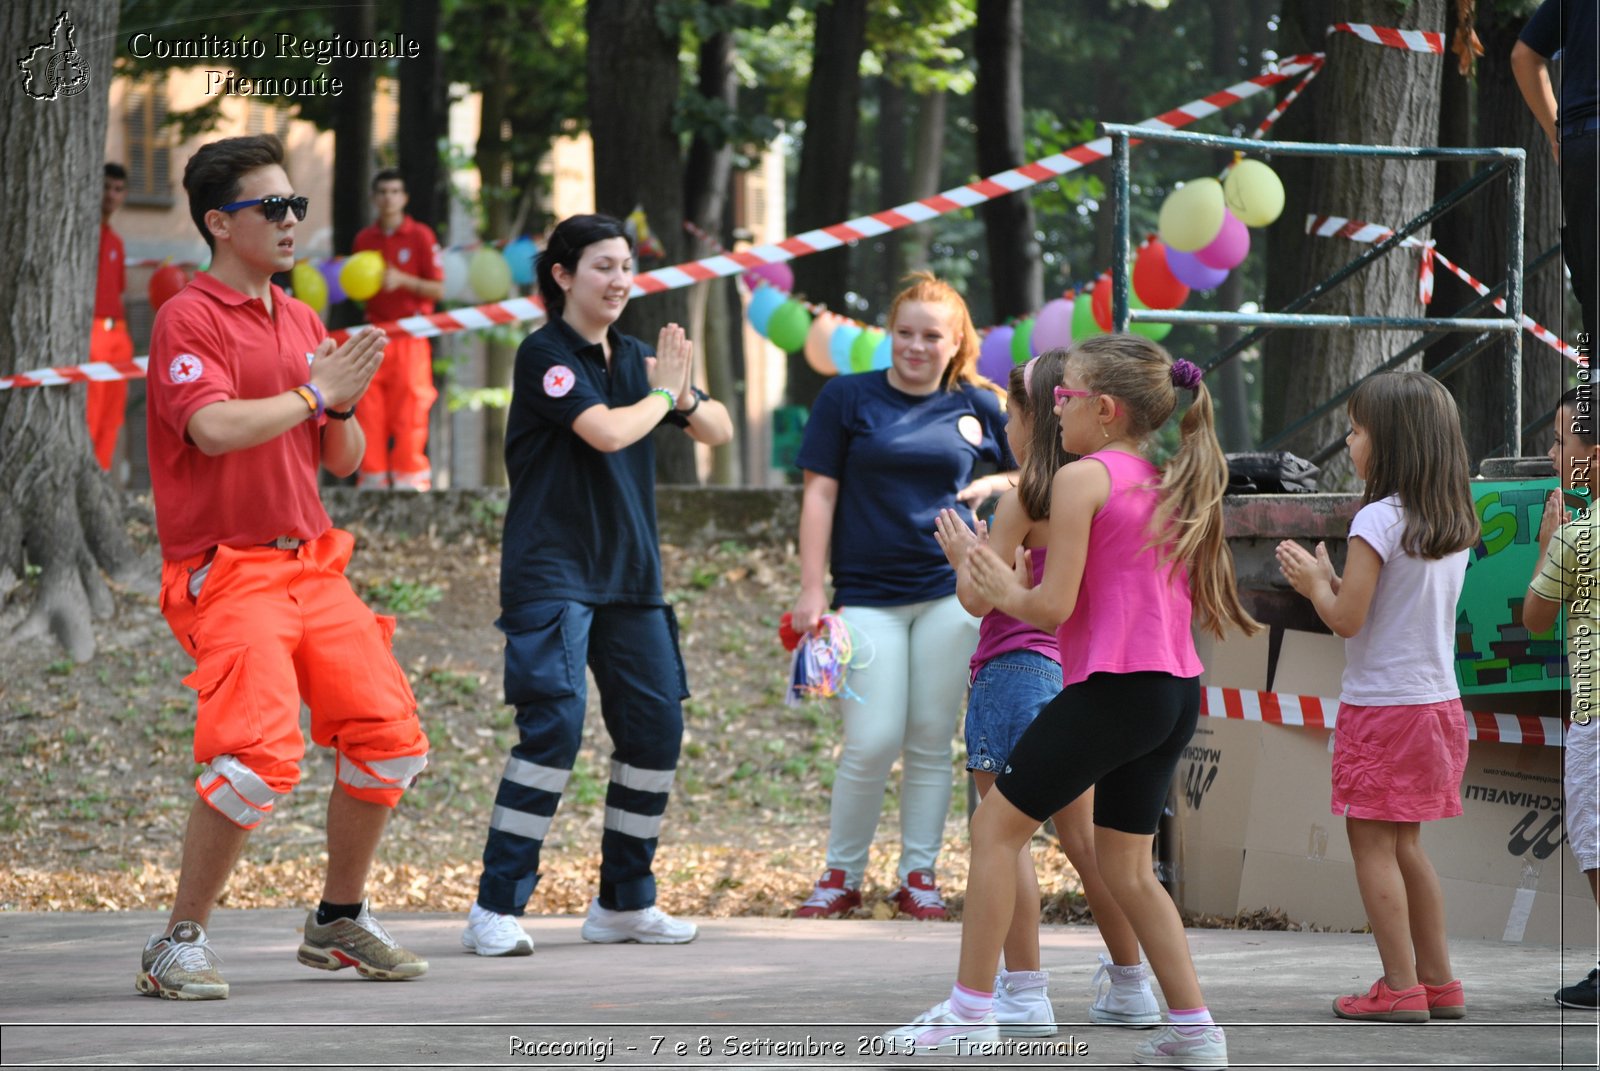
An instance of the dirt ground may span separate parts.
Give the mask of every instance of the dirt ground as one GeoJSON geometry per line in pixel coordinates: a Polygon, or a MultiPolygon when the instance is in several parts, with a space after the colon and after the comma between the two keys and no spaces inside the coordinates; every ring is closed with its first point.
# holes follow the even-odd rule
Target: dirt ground
{"type": "MultiPolygon", "coordinates": [[[[99,650],[93,661],[75,666],[57,647],[0,642],[0,775],[12,786],[0,801],[0,910],[115,910],[163,908],[172,897],[183,826],[193,799],[192,692],[180,682],[193,667],[166,628],[154,598],[120,590],[113,618],[97,623],[99,650]]],[[[839,746],[839,719],[826,704],[784,705],[789,659],[777,641],[778,619],[799,588],[793,547],[751,547],[732,540],[696,548],[662,547],[666,591],[679,616],[693,697],[686,704],[684,749],[656,864],[663,908],[695,916],[782,916],[798,905],[823,866],[828,802],[839,746]]],[[[450,536],[397,536],[359,524],[351,579],[364,598],[400,619],[395,648],[410,677],[432,745],[431,766],[397,809],[370,886],[375,907],[464,912],[474,895],[483,834],[506,751],[515,738],[511,709],[502,704],[500,635],[495,629],[499,556],[496,518],[484,517],[477,530],[450,536]]],[[[222,901],[229,907],[315,904],[325,859],[322,810],[332,781],[332,754],[311,748],[301,785],[254,835],[222,901]]],[[[592,686],[585,744],[545,850],[543,879],[529,911],[564,914],[583,910],[596,883],[608,750],[592,686]]],[[[892,780],[860,916],[889,918],[899,836],[892,780]]],[[[1050,920],[1084,918],[1077,880],[1053,839],[1039,836],[1033,847],[1050,920]]],[[[939,879],[955,907],[966,879],[964,754],[958,738],[951,774],[956,784],[939,879]]],[[[147,551],[154,543],[147,502],[130,507],[129,534],[147,551]]]]}

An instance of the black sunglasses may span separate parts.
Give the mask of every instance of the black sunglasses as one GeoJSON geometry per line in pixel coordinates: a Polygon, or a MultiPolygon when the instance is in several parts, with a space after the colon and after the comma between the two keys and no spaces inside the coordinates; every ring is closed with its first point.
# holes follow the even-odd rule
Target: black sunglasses
{"type": "Polygon", "coordinates": [[[306,218],[309,200],[306,196],[297,196],[285,197],[276,195],[267,197],[233,202],[219,207],[217,211],[232,212],[254,206],[260,206],[263,215],[268,222],[277,223],[283,221],[287,211],[292,210],[297,221],[302,221],[306,218]]]}

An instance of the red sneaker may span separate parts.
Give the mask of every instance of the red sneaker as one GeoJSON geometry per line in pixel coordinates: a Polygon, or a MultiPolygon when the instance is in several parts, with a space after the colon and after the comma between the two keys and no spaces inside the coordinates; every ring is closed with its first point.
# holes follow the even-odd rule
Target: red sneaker
{"type": "Polygon", "coordinates": [[[901,912],[919,920],[948,918],[948,913],[931,870],[916,870],[909,873],[890,901],[901,912]]]}
{"type": "Polygon", "coordinates": [[[1435,1019],[1465,1019],[1466,1013],[1463,987],[1459,980],[1453,980],[1441,986],[1424,985],[1430,1018],[1435,1019]]]}
{"type": "Polygon", "coordinates": [[[845,870],[830,868],[819,878],[811,894],[794,913],[795,918],[840,917],[862,904],[862,898],[859,890],[845,886],[845,870]]]}
{"type": "Polygon", "coordinates": [[[1426,987],[1420,984],[1398,992],[1389,987],[1384,978],[1379,978],[1365,995],[1340,996],[1333,1003],[1334,1015],[1346,1019],[1397,1023],[1426,1022],[1430,1017],[1426,987]]]}

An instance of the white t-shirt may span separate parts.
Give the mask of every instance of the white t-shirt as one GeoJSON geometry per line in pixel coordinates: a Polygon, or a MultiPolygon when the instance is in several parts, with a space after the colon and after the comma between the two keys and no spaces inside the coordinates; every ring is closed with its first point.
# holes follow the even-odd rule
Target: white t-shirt
{"type": "Polygon", "coordinates": [[[1348,537],[1365,541],[1384,561],[1362,630],[1345,641],[1347,664],[1342,677],[1341,702],[1366,706],[1428,704],[1460,697],[1453,665],[1457,608],[1470,550],[1461,550],[1436,561],[1410,555],[1401,548],[1406,519],[1397,495],[1363,506],[1351,523],[1348,537]]]}

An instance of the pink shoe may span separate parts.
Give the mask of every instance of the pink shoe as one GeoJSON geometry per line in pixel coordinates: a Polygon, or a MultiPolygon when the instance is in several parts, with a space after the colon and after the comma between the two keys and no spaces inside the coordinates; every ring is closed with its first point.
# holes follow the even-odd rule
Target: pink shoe
{"type": "Polygon", "coordinates": [[[1463,986],[1459,980],[1453,980],[1441,986],[1424,985],[1430,1018],[1455,1020],[1464,1019],[1466,1014],[1463,986]]]}
{"type": "Polygon", "coordinates": [[[1430,1017],[1426,987],[1420,984],[1398,992],[1389,987],[1384,978],[1379,978],[1365,995],[1340,996],[1333,1003],[1334,1014],[1340,1018],[1356,1020],[1398,1023],[1427,1022],[1430,1017]]]}

